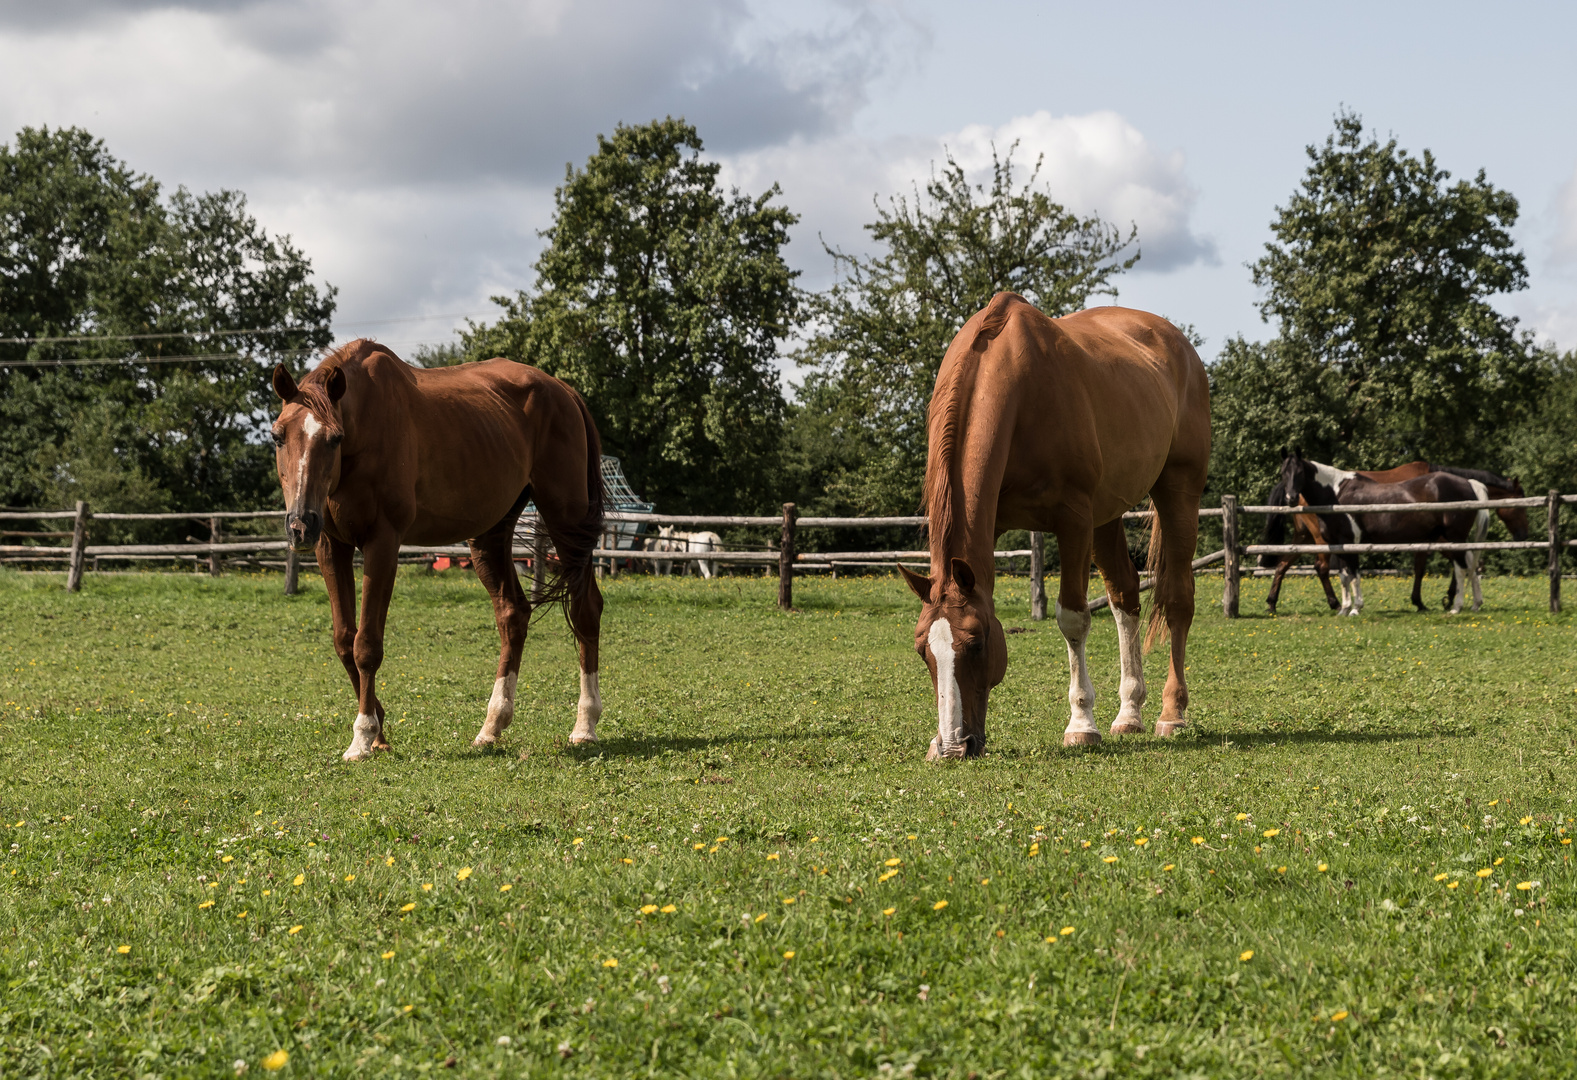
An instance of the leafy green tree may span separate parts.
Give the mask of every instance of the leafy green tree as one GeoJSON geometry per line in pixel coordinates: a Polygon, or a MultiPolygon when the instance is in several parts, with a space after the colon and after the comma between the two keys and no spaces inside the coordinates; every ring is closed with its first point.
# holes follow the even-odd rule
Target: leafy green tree
{"type": "Polygon", "coordinates": [[[312,284],[310,262],[285,239],[270,236],[247,212],[244,196],[230,190],[195,196],[183,188],[164,199],[155,179],[134,173],[85,130],[22,129],[13,145],[0,145],[0,394],[0,500],[17,505],[63,504],[84,497],[101,509],[256,507],[278,499],[271,453],[262,437],[270,405],[266,370],[278,360],[300,369],[304,352],[329,343],[335,290],[312,284]]]}
{"type": "Polygon", "coordinates": [[[809,324],[815,329],[795,358],[811,370],[801,390],[787,451],[803,503],[838,513],[907,514],[918,506],[926,452],[926,411],[941,359],[957,330],[998,291],[1016,291],[1054,318],[1086,307],[1092,296],[1117,294],[1113,280],[1139,260],[1136,229],[1126,235],[1094,216],[1078,218],[1036,187],[1040,163],[1022,188],[1014,185],[1011,148],[1005,158],[994,155],[990,183],[972,183],[952,156],[912,199],[900,196],[876,206],[877,220],[865,227],[882,252],[867,258],[828,248],[840,276],[831,288],[808,301],[809,324]]]}
{"type": "MultiPolygon", "coordinates": [[[[1360,116],[1343,111],[1323,147],[1308,147],[1309,167],[1302,184],[1271,224],[1275,239],[1252,269],[1255,283],[1266,290],[1261,315],[1280,324],[1277,348],[1262,355],[1298,375],[1280,394],[1274,381],[1243,384],[1305,419],[1260,427],[1276,434],[1303,426],[1315,447],[1343,465],[1382,468],[1419,456],[1441,461],[1493,464],[1504,450],[1504,433],[1538,399],[1545,371],[1515,320],[1493,309],[1491,299],[1526,287],[1527,268],[1509,233],[1519,213],[1515,197],[1489,184],[1481,170],[1473,180],[1453,183],[1428,150],[1419,159],[1398,148],[1396,141],[1365,140],[1360,116]]],[[[1271,412],[1252,402],[1221,403],[1226,416],[1271,412]]],[[[1245,372],[1246,352],[1227,357],[1245,372]]]]}
{"type": "Polygon", "coordinates": [[[606,452],[619,456],[634,487],[667,511],[743,509],[773,502],[785,404],[775,363],[779,344],[797,323],[799,298],[781,252],[796,215],[772,202],[777,186],[757,197],[723,191],[716,183],[720,165],[702,160],[703,145],[693,125],[670,118],[639,126],[619,126],[580,170],[571,168],[556,195],[556,211],[533,290],[497,299],[505,314],[493,325],[473,326],[463,339],[468,358],[502,355],[529,362],[574,384],[584,395],[600,429],[606,452]]]}

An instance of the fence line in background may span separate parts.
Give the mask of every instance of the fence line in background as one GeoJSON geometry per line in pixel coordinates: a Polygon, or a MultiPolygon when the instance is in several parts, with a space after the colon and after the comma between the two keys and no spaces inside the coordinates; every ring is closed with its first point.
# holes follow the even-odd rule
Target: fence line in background
{"type": "MultiPolygon", "coordinates": [[[[1577,502],[1577,495],[1563,495],[1553,489],[1542,497],[1440,503],[1306,506],[1240,505],[1235,495],[1223,495],[1220,508],[1200,508],[1199,517],[1222,517],[1223,549],[1193,561],[1195,571],[1223,560],[1223,611],[1229,619],[1238,617],[1242,557],[1259,555],[1435,553],[1547,549],[1551,612],[1560,611],[1561,552],[1577,542],[1561,539],[1559,507],[1577,502]],[[1541,507],[1547,511],[1546,539],[1535,541],[1246,545],[1239,542],[1239,515],[1426,513],[1541,507]]],[[[0,555],[15,561],[68,561],[67,591],[79,592],[87,558],[132,559],[207,557],[210,575],[221,574],[223,556],[285,552],[286,594],[296,593],[300,557],[285,539],[223,540],[222,521],[284,519],[284,510],[93,514],[85,501],[72,510],[0,511],[0,521],[73,521],[71,533],[5,531],[5,536],[72,540],[69,547],[0,543],[0,555]],[[207,525],[208,543],[88,545],[88,525],[92,521],[191,521],[207,525]]],[[[592,556],[613,571],[618,560],[778,565],[779,607],[793,611],[793,577],[796,570],[896,564],[930,559],[926,550],[882,551],[798,552],[798,531],[803,528],[871,528],[924,526],[924,516],[848,517],[801,517],[793,503],[786,503],[780,516],[607,513],[608,523],[643,523],[662,526],[778,528],[780,544],[776,550],[665,552],[598,547],[592,556]]],[[[1046,618],[1044,533],[1031,532],[1031,548],[994,552],[996,558],[1029,557],[1032,619],[1046,618]]],[[[514,548],[514,558],[531,562],[532,595],[542,595],[547,547],[539,529],[531,546],[514,548]]],[[[469,545],[401,546],[402,556],[470,555],[469,545]]],[[[1124,521],[1146,521],[1154,511],[1139,510],[1123,513],[1124,521]]],[[[1091,603],[1092,611],[1107,605],[1104,596],[1091,603]]],[[[1141,590],[1152,587],[1149,579],[1142,580],[1141,590]]]]}

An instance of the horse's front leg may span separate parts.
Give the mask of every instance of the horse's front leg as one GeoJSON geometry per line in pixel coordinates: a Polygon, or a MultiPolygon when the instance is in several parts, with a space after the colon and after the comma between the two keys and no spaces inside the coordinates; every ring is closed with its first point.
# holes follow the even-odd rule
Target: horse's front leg
{"type": "Polygon", "coordinates": [[[1339,610],[1341,603],[1331,583],[1330,574],[1330,560],[1327,554],[1319,554],[1315,556],[1316,573],[1323,588],[1328,606],[1331,610],[1339,610]]]}
{"type": "Polygon", "coordinates": [[[1421,592],[1422,583],[1427,566],[1428,552],[1417,552],[1414,557],[1414,573],[1411,600],[1417,611],[1421,613],[1427,611],[1427,606],[1422,599],[1421,592]]]}
{"type": "Polygon", "coordinates": [[[332,640],[335,651],[347,674],[354,695],[360,699],[361,681],[354,655],[357,628],[356,617],[357,613],[354,572],[354,546],[322,534],[317,543],[317,559],[329,601],[332,625],[332,640]]]}
{"type": "Polygon", "coordinates": [[[1057,534],[1062,563],[1055,621],[1066,639],[1070,672],[1069,693],[1070,719],[1064,733],[1063,745],[1068,746],[1097,744],[1102,740],[1094,719],[1095,691],[1088,672],[1086,648],[1091,622],[1087,599],[1088,576],[1092,557],[1093,537],[1091,531],[1072,530],[1057,534]]]}
{"type": "Polygon", "coordinates": [[[1278,562],[1267,597],[1267,607],[1269,612],[1274,615],[1276,611],[1279,595],[1285,575],[1293,562],[1293,558],[1285,557],[1278,562]]]}
{"type": "Polygon", "coordinates": [[[1454,615],[1460,613],[1464,602],[1467,590],[1466,578],[1468,573],[1466,562],[1461,553],[1453,553],[1452,564],[1452,581],[1454,596],[1452,604],[1447,610],[1449,614],[1454,615]]]}
{"type": "Polygon", "coordinates": [[[354,660],[358,679],[358,713],[353,724],[353,738],[343,757],[345,761],[359,761],[370,757],[373,750],[390,749],[384,735],[384,710],[375,693],[375,680],[383,658],[384,630],[398,562],[398,538],[391,532],[365,544],[363,548],[363,588],[361,618],[354,645],[354,660]]]}

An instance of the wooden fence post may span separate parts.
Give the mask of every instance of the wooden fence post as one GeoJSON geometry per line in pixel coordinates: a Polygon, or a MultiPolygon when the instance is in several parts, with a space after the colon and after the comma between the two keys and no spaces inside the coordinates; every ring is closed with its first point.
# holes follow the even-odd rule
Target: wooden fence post
{"type": "Polygon", "coordinates": [[[1223,611],[1226,617],[1232,619],[1239,617],[1239,556],[1238,541],[1237,496],[1230,494],[1222,496],[1223,526],[1224,567],[1223,611]]]}
{"type": "Polygon", "coordinates": [[[286,554],[285,577],[285,595],[290,596],[298,595],[299,557],[293,545],[287,547],[286,554]]]}
{"type": "Polygon", "coordinates": [[[1548,571],[1549,575],[1549,612],[1558,613],[1561,609],[1560,591],[1562,566],[1562,545],[1559,518],[1561,503],[1558,491],[1550,488],[1547,498],[1547,533],[1549,545],[1548,571]]]}
{"type": "Polygon", "coordinates": [[[545,587],[545,564],[546,546],[540,521],[536,521],[532,527],[532,569],[531,600],[533,604],[540,603],[545,587]]]}
{"type": "Polygon", "coordinates": [[[1030,591],[1031,605],[1030,618],[1034,621],[1043,621],[1046,617],[1045,571],[1044,548],[1044,532],[1030,532],[1030,591]]]}
{"type": "Polygon", "coordinates": [[[795,538],[795,528],[798,515],[795,503],[785,503],[782,508],[783,512],[780,550],[779,555],[779,578],[778,605],[781,610],[789,612],[793,611],[793,567],[796,559],[795,538]]]}
{"type": "MultiPolygon", "coordinates": [[[[208,559],[209,574],[213,577],[219,577],[221,573],[222,563],[220,554],[216,551],[211,550],[208,559]]],[[[221,526],[220,519],[212,516],[209,520],[210,538],[210,544],[217,545],[221,540],[221,526]]]]}
{"type": "Polygon", "coordinates": [[[87,527],[90,516],[88,502],[78,500],[76,510],[68,574],[67,592],[79,592],[84,568],[87,527]]]}

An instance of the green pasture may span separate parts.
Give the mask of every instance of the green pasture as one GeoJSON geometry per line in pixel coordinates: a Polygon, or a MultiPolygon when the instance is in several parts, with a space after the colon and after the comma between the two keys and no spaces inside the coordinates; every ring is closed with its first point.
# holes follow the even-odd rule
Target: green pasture
{"type": "MultiPolygon", "coordinates": [[[[1240,621],[1220,616],[1220,578],[1203,578],[1190,655],[1192,730],[1171,742],[1143,736],[1065,751],[1066,653],[1053,623],[1029,624],[1023,579],[999,587],[1012,661],[993,698],[986,758],[937,766],[921,759],[936,722],[925,669],[911,648],[916,604],[896,578],[797,582],[798,615],[777,613],[771,579],[607,581],[600,746],[569,749],[577,680],[568,634],[556,613],[540,620],[528,644],[515,725],[496,751],[471,749],[492,683],[498,638],[474,577],[404,573],[395,596],[382,689],[395,752],[359,766],[342,763],[354,704],[329,640],[327,603],[315,577],[292,599],[272,577],[90,576],[77,596],[54,575],[0,575],[0,1075],[173,1076],[414,1074],[841,1077],[1570,1076],[1577,1060],[1577,915],[1572,855],[1577,669],[1570,617],[1547,614],[1543,579],[1488,578],[1481,615],[1411,614],[1404,580],[1369,579],[1363,618],[1335,619],[1310,579],[1290,581],[1279,618],[1263,616],[1264,581],[1247,583],[1240,621]]],[[[1110,617],[1098,616],[1091,649],[1103,728],[1116,712],[1116,645],[1110,617]]],[[[1165,655],[1156,651],[1146,721],[1157,715],[1165,655]]]]}

